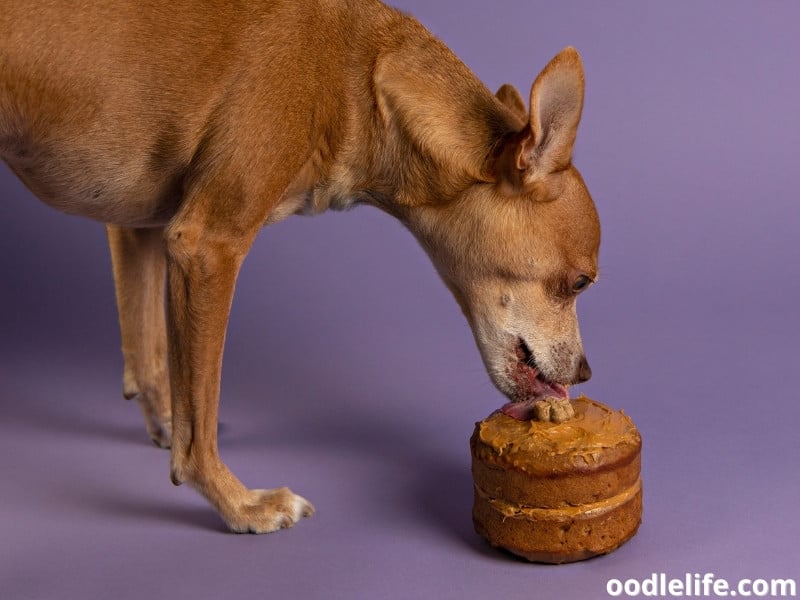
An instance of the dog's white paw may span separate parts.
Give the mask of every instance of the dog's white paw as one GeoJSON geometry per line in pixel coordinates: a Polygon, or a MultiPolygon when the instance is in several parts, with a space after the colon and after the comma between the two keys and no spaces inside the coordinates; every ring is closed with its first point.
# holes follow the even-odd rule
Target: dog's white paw
{"type": "Polygon", "coordinates": [[[267,533],[293,526],[301,518],[311,516],[315,510],[312,504],[304,498],[294,493],[288,488],[249,490],[245,500],[237,509],[233,515],[222,515],[231,531],[239,533],[267,533]]]}

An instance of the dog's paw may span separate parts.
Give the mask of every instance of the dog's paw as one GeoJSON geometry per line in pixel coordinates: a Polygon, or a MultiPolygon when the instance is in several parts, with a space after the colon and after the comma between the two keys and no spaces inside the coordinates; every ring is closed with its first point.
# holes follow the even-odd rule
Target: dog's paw
{"type": "Polygon", "coordinates": [[[541,400],[537,400],[534,405],[534,411],[535,419],[539,421],[558,423],[562,423],[574,417],[575,413],[573,407],[567,398],[546,398],[541,400]]]}
{"type": "Polygon", "coordinates": [[[253,490],[249,491],[243,504],[240,505],[233,515],[222,515],[231,531],[239,533],[267,533],[290,527],[303,517],[311,516],[314,512],[314,508],[308,500],[294,493],[288,488],[283,488],[253,490]]]}

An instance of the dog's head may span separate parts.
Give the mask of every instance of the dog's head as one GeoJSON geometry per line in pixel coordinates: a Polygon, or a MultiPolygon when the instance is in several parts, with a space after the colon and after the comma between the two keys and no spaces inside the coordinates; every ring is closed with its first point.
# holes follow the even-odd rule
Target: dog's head
{"type": "Polygon", "coordinates": [[[581,176],[570,161],[583,103],[583,69],[577,52],[569,47],[555,57],[536,79],[531,91],[529,114],[514,87],[502,86],[496,101],[516,125],[496,135],[492,147],[487,148],[481,178],[462,188],[447,203],[432,203],[417,210],[409,217],[409,226],[421,242],[467,318],[492,381],[514,402],[547,396],[566,397],[566,385],[587,381],[591,373],[583,350],[576,311],[576,299],[597,279],[600,228],[596,210],[581,176]]]}

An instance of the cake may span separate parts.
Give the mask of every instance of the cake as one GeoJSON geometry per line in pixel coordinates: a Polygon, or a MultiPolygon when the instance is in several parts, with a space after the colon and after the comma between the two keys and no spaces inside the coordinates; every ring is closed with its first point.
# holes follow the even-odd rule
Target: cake
{"type": "Polygon", "coordinates": [[[498,411],[476,424],[471,443],[474,496],[473,519],[476,531],[493,545],[535,562],[560,563],[577,561],[613,551],[635,534],[642,519],[642,488],[640,476],[641,438],[631,419],[623,411],[615,411],[600,403],[582,396],[569,401],[575,415],[565,420],[523,420],[498,411]]]}

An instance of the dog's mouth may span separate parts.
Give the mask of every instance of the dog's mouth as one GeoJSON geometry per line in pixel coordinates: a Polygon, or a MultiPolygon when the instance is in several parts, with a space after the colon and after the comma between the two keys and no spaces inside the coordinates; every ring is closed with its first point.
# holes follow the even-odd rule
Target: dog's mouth
{"type": "Polygon", "coordinates": [[[544,398],[569,398],[566,386],[549,380],[543,375],[537,366],[532,352],[522,338],[518,338],[515,350],[517,361],[511,366],[511,375],[515,388],[515,397],[508,403],[501,408],[502,412],[518,420],[529,420],[533,412],[535,402],[544,398]]]}

